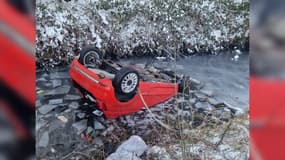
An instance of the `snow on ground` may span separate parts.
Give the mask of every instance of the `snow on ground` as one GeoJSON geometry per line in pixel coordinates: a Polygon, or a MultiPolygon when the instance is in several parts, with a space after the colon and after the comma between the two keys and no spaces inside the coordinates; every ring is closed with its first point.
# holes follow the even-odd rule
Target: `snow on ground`
{"type": "Polygon", "coordinates": [[[171,54],[176,53],[191,54],[195,52],[209,51],[213,52],[233,46],[240,47],[244,46],[248,38],[248,34],[249,4],[248,0],[207,0],[203,1],[197,0],[183,0],[179,1],[165,0],[146,0],[142,1],[130,0],[92,0],[88,1],[70,0],[40,0],[36,2],[37,4],[36,12],[37,22],[37,61],[43,65],[45,61],[57,62],[68,61],[73,55],[78,53],[79,49],[85,46],[95,46],[110,54],[114,54],[119,56],[130,55],[140,52],[145,52],[142,54],[161,54],[161,51],[166,50],[171,54]]]}

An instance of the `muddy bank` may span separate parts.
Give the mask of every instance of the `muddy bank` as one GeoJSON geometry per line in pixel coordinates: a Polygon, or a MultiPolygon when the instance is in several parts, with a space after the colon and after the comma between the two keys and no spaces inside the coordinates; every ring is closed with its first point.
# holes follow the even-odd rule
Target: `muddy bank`
{"type": "Polygon", "coordinates": [[[249,4],[248,0],[228,0],[201,1],[197,0],[169,1],[152,0],[136,1],[133,0],[129,1],[122,0],[118,1],[78,1],[72,0],[68,1],[44,0],[36,1],[37,5],[36,13],[37,21],[37,47],[36,54],[38,65],[44,65],[49,64],[52,66],[61,63],[68,63],[71,58],[84,46],[95,46],[101,49],[104,53],[117,57],[151,55],[168,55],[179,54],[187,55],[203,53],[214,53],[220,50],[239,48],[247,48],[249,33],[249,4]]]}

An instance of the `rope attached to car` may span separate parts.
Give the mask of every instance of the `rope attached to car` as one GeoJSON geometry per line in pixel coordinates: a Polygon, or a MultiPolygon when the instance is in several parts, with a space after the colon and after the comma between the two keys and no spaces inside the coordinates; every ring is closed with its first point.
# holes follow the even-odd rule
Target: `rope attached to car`
{"type": "Polygon", "coordinates": [[[153,119],[159,124],[163,127],[169,130],[173,130],[171,131],[175,130],[168,125],[164,123],[155,117],[155,116],[149,108],[145,101],[139,88],[138,89],[138,93],[140,97],[140,98],[142,101],[144,105],[144,106],[148,111],[153,119]]]}

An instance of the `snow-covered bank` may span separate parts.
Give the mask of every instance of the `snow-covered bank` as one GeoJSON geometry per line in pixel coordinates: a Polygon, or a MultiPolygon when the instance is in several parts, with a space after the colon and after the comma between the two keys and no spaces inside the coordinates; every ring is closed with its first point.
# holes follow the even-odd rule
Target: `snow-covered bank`
{"type": "Polygon", "coordinates": [[[241,48],[245,46],[248,40],[249,32],[249,27],[248,23],[249,15],[249,4],[248,0],[206,0],[202,1],[198,0],[182,0],[178,1],[166,0],[145,0],[141,1],[129,0],[92,0],[88,1],[70,0],[40,0],[36,2],[37,4],[36,14],[37,20],[37,47],[36,54],[38,63],[44,64],[48,63],[55,64],[68,60],[78,53],[79,49],[85,46],[95,46],[101,49],[108,54],[113,54],[117,56],[151,54],[169,54],[177,53],[189,54],[208,51],[215,52],[219,50],[236,47],[241,48]]]}

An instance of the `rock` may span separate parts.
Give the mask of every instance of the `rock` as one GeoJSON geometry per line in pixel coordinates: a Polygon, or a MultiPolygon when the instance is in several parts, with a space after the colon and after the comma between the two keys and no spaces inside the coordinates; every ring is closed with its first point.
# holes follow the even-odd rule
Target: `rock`
{"type": "Polygon", "coordinates": [[[215,116],[221,120],[230,120],[232,118],[232,114],[230,110],[224,109],[220,110],[217,110],[214,112],[215,116]]]}
{"type": "Polygon", "coordinates": [[[51,73],[49,77],[51,78],[49,79],[67,79],[71,77],[69,76],[68,72],[54,72],[52,73],[51,73]]]}
{"type": "Polygon", "coordinates": [[[43,77],[36,79],[36,82],[47,82],[47,79],[43,77]]]}
{"type": "Polygon", "coordinates": [[[212,97],[213,95],[213,91],[211,90],[201,89],[200,92],[205,95],[209,97],[212,97]]]}
{"type": "Polygon", "coordinates": [[[69,107],[73,109],[78,109],[79,107],[79,103],[77,102],[73,102],[69,104],[69,107]]]}
{"type": "Polygon", "coordinates": [[[52,84],[54,88],[58,87],[62,85],[62,81],[60,80],[52,80],[52,84]]]}
{"type": "Polygon", "coordinates": [[[94,129],[97,130],[104,130],[105,128],[105,126],[101,123],[100,122],[95,120],[94,123],[94,129]]]}
{"type": "Polygon", "coordinates": [[[86,120],[82,120],[78,122],[72,124],[72,128],[73,126],[76,130],[77,132],[77,134],[81,134],[83,131],[87,129],[87,120],[85,119],[86,120]]]}
{"type": "Polygon", "coordinates": [[[39,113],[43,114],[47,114],[48,113],[57,107],[58,106],[47,104],[45,105],[44,105],[40,107],[39,106],[38,112],[39,110],[39,113]]]}
{"type": "Polygon", "coordinates": [[[93,141],[94,141],[95,145],[99,147],[102,147],[104,144],[101,138],[99,137],[95,137],[93,141]]]}
{"type": "Polygon", "coordinates": [[[200,109],[202,109],[208,111],[212,111],[214,108],[212,105],[207,102],[199,102],[195,104],[195,108],[200,109]]]}
{"type": "Polygon", "coordinates": [[[37,131],[43,127],[47,124],[48,124],[48,121],[43,119],[39,119],[35,122],[37,122],[36,125],[36,131],[37,131]]]}
{"type": "Polygon", "coordinates": [[[42,85],[49,88],[50,87],[52,87],[52,83],[45,83],[42,85]]]}
{"type": "Polygon", "coordinates": [[[65,100],[79,100],[82,98],[78,95],[73,95],[69,94],[65,96],[64,99],[65,100]]]}
{"type": "Polygon", "coordinates": [[[221,103],[219,102],[214,98],[208,98],[208,102],[213,105],[215,106],[221,103]]]}
{"type": "Polygon", "coordinates": [[[85,133],[88,135],[92,134],[92,133],[94,130],[92,127],[88,126],[85,133]]]}
{"type": "Polygon", "coordinates": [[[58,119],[65,123],[69,122],[68,121],[68,119],[64,116],[57,116],[58,119]]]}
{"type": "Polygon", "coordinates": [[[147,146],[142,138],[136,135],[132,135],[134,136],[131,136],[128,140],[124,142],[117,148],[116,152],[118,153],[127,152],[125,151],[133,153],[138,156],[140,156],[146,151],[147,147],[147,146]]]}
{"type": "Polygon", "coordinates": [[[86,114],[81,112],[79,114],[78,112],[76,116],[81,119],[83,119],[84,118],[86,114]]]}
{"type": "Polygon", "coordinates": [[[49,104],[54,105],[63,103],[63,99],[51,99],[50,101],[49,99],[49,104]]]}
{"type": "Polygon", "coordinates": [[[42,104],[40,100],[36,100],[36,107],[43,105],[42,104]]]}
{"type": "Polygon", "coordinates": [[[124,159],[140,160],[139,156],[140,156],[146,151],[147,147],[147,146],[143,140],[142,141],[141,137],[135,135],[133,136],[132,136],[126,141],[121,144],[118,148],[115,153],[111,154],[108,158],[107,156],[107,160],[113,160],[124,159]]]}
{"type": "Polygon", "coordinates": [[[229,110],[233,113],[234,113],[235,116],[238,117],[243,115],[245,111],[241,108],[236,107],[226,102],[224,102],[224,103],[229,110]]]}
{"type": "Polygon", "coordinates": [[[116,152],[114,153],[109,156],[108,156],[106,160],[141,160],[141,159],[132,153],[130,152],[124,152],[118,153],[116,152]]]}
{"type": "Polygon", "coordinates": [[[50,76],[46,73],[45,73],[41,75],[41,77],[45,77],[45,78],[50,76]]]}
{"type": "Polygon", "coordinates": [[[166,150],[167,149],[158,146],[155,146],[151,147],[149,150],[148,148],[147,155],[148,159],[152,159],[167,160],[171,160],[171,158],[169,154],[166,150]]]}
{"type": "Polygon", "coordinates": [[[208,97],[201,93],[195,93],[195,95],[198,99],[199,101],[204,102],[206,101],[208,97]]]}
{"type": "Polygon", "coordinates": [[[67,94],[70,90],[71,87],[68,85],[64,85],[62,86],[50,91],[43,94],[45,96],[51,96],[58,95],[67,94]]]}
{"type": "Polygon", "coordinates": [[[200,85],[202,83],[198,80],[193,78],[189,78],[189,80],[192,82],[190,83],[194,83],[196,85],[200,85]]]}
{"type": "Polygon", "coordinates": [[[49,135],[47,131],[45,132],[44,132],[42,136],[40,138],[38,145],[40,147],[47,147],[49,143],[49,135]]]}
{"type": "Polygon", "coordinates": [[[52,153],[56,153],[56,151],[52,146],[51,151],[52,153]]]}

